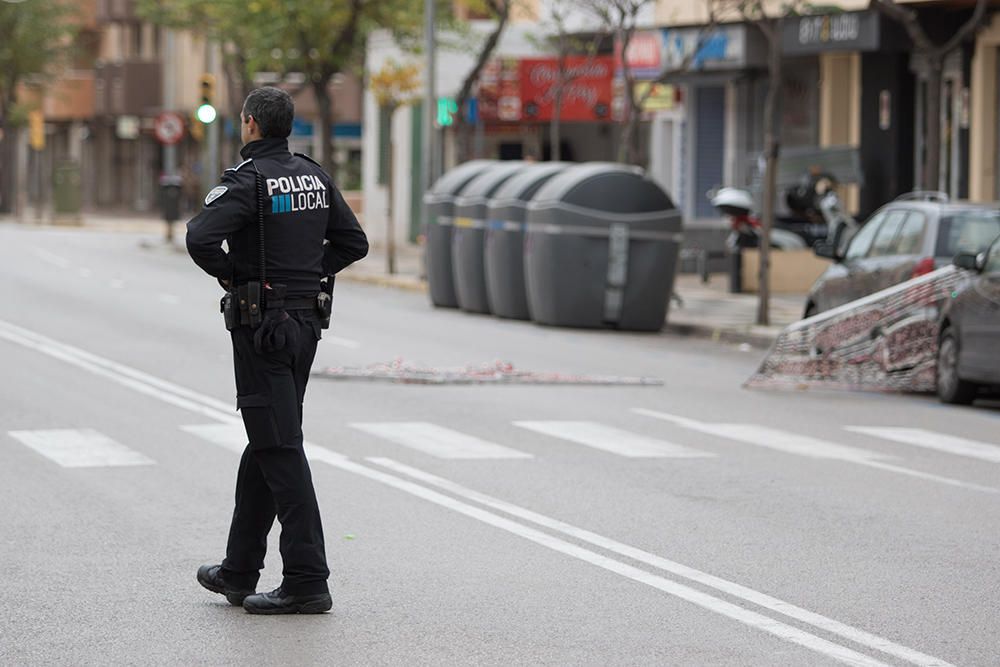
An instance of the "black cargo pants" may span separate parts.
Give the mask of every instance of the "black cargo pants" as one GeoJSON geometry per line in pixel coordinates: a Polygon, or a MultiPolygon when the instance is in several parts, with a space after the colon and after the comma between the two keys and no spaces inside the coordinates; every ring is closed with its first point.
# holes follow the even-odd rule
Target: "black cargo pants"
{"type": "Polygon", "coordinates": [[[308,463],[304,453],[301,427],[303,398],[321,329],[313,311],[289,311],[296,333],[281,351],[259,353],[254,349],[253,330],[242,325],[232,331],[238,408],[241,412],[249,442],[242,456],[237,479],[234,510],[222,574],[229,584],[254,590],[264,563],[268,534],[276,516],[281,525],[280,548],[283,564],[282,588],[291,595],[306,595],[327,592],[328,571],[321,520],[308,463]]]}

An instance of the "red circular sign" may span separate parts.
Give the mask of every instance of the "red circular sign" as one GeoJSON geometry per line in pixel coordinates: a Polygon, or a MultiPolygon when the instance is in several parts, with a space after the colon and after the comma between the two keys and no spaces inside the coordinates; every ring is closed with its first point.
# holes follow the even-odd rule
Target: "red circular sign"
{"type": "Polygon", "coordinates": [[[157,139],[161,144],[170,145],[178,143],[183,136],[184,130],[184,122],[182,118],[179,114],[170,111],[161,113],[155,118],[154,133],[157,139]]]}

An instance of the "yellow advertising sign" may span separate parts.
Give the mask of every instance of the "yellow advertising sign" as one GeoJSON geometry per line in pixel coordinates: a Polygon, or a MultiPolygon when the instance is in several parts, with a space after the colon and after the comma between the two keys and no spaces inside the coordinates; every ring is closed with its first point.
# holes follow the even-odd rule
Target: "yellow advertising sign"
{"type": "Polygon", "coordinates": [[[645,101],[642,105],[642,111],[646,112],[665,111],[674,109],[676,107],[675,98],[675,87],[668,84],[652,84],[649,82],[636,82],[635,89],[636,100],[640,102],[646,97],[645,101]],[[653,90],[649,93],[651,86],[653,90]]]}

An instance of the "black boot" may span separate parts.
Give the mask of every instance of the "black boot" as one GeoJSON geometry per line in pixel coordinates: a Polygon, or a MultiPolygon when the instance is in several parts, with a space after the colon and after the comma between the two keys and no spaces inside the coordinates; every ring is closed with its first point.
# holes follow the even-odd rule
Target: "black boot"
{"type": "Polygon", "coordinates": [[[332,606],[332,600],[329,593],[325,593],[306,595],[290,595],[280,587],[267,593],[249,595],[243,601],[243,607],[250,614],[317,614],[329,611],[332,606]]]}
{"type": "Polygon", "coordinates": [[[243,589],[229,585],[223,579],[220,571],[222,565],[203,565],[198,569],[197,576],[198,582],[205,588],[210,591],[224,595],[229,603],[234,606],[241,606],[246,597],[255,593],[253,589],[243,589]]]}

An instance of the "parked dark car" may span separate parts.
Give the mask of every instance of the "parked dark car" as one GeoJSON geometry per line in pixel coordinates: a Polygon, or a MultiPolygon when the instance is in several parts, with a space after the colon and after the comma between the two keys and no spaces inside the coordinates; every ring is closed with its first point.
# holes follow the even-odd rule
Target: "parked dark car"
{"type": "Polygon", "coordinates": [[[963,202],[950,202],[945,194],[917,192],[905,195],[882,207],[845,243],[817,243],[815,250],[818,255],[835,261],[817,280],[810,291],[805,308],[806,318],[927,273],[946,265],[959,253],[981,253],[1000,232],[1000,203],[978,204],[963,202]]]}
{"type": "Polygon", "coordinates": [[[970,404],[985,386],[1000,386],[1000,279],[1000,237],[983,253],[961,253],[954,258],[957,267],[969,270],[969,280],[956,290],[951,300],[947,302],[942,312],[937,365],[937,393],[943,402],[955,404],[970,404]]]}

